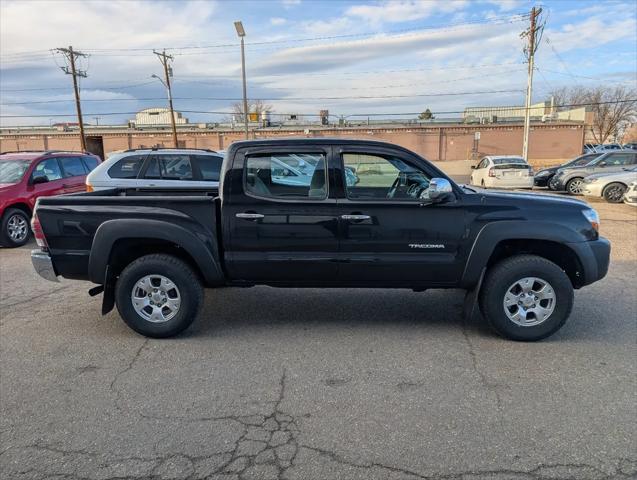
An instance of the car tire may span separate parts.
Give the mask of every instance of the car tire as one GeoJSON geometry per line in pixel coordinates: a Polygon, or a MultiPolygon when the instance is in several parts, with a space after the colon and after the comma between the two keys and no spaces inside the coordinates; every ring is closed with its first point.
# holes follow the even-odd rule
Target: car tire
{"type": "Polygon", "coordinates": [[[481,182],[481,188],[485,189],[488,187],[486,187],[484,179],[482,179],[481,182]]]}
{"type": "Polygon", "coordinates": [[[562,327],[571,313],[574,295],[572,283],[564,271],[556,264],[542,257],[531,255],[517,255],[501,261],[489,269],[481,288],[479,298],[479,305],[482,313],[492,328],[501,336],[515,341],[536,341],[550,336],[562,327]],[[524,283],[529,278],[532,284],[524,283]],[[528,302],[534,302],[531,306],[528,302]]]}
{"type": "Polygon", "coordinates": [[[29,215],[23,210],[15,208],[8,208],[4,214],[1,221],[0,242],[2,246],[15,248],[25,245],[29,240],[30,234],[29,215]]]}
{"type": "Polygon", "coordinates": [[[582,195],[583,177],[574,177],[567,182],[565,188],[568,194],[575,195],[582,195]]]}
{"type": "Polygon", "coordinates": [[[176,257],[164,254],[151,254],[139,258],[128,265],[122,272],[117,281],[115,288],[115,296],[117,308],[124,322],[132,329],[145,336],[155,338],[164,338],[177,335],[189,327],[196,318],[203,302],[203,289],[200,279],[190,266],[176,257]]]}
{"type": "Polygon", "coordinates": [[[606,186],[603,190],[602,195],[607,202],[612,203],[621,203],[623,200],[623,196],[627,189],[626,185],[618,182],[613,182],[606,186]]]}

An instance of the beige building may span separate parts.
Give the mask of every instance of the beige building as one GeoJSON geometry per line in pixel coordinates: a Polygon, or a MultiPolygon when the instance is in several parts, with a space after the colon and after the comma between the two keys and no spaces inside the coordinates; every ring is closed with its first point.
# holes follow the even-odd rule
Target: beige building
{"type": "MultiPolygon", "coordinates": [[[[170,112],[169,108],[149,108],[140,111],[136,114],[135,119],[130,121],[133,125],[138,126],[171,125],[170,112]]],[[[181,113],[175,111],[174,113],[175,123],[179,125],[187,124],[189,119],[183,117],[181,113]]]]}
{"type": "MultiPolygon", "coordinates": [[[[490,106],[488,107],[469,107],[465,108],[462,116],[463,120],[468,123],[473,122],[481,122],[485,120],[490,123],[495,123],[499,121],[511,121],[525,118],[525,106],[490,106]]],[[[536,119],[541,118],[552,113],[552,101],[545,101],[531,105],[530,110],[530,117],[536,119]]]]}

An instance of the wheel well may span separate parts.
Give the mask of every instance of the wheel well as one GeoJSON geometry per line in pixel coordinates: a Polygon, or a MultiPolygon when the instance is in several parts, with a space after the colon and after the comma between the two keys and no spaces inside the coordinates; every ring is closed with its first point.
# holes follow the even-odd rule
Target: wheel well
{"type": "Polygon", "coordinates": [[[489,268],[501,260],[519,254],[530,254],[539,256],[545,258],[559,266],[569,277],[574,288],[578,288],[582,286],[583,280],[583,270],[580,262],[575,252],[568,247],[561,243],[546,240],[524,239],[517,239],[515,240],[505,240],[498,243],[494,249],[487,263],[487,268],[489,268]]]}
{"type": "Polygon", "coordinates": [[[9,205],[5,207],[5,211],[11,208],[18,209],[24,211],[26,215],[30,218],[31,218],[31,210],[27,204],[23,203],[14,203],[16,204],[9,205]]]}
{"type": "Polygon", "coordinates": [[[111,275],[118,276],[128,264],[145,255],[162,253],[171,255],[180,259],[189,265],[202,281],[204,281],[204,277],[197,264],[189,253],[177,244],[169,241],[159,239],[137,238],[131,239],[129,238],[116,241],[113,245],[109,258],[108,263],[111,275]]]}
{"type": "Polygon", "coordinates": [[[604,186],[603,190],[601,191],[603,192],[610,186],[615,184],[619,184],[623,186],[625,188],[627,188],[627,186],[624,182],[620,181],[613,181],[615,182],[611,182],[604,186]]]}

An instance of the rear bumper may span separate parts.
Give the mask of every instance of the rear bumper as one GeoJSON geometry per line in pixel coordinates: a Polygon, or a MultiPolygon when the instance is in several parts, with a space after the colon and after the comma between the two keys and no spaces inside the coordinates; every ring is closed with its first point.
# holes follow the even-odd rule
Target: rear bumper
{"type": "Polygon", "coordinates": [[[510,188],[532,188],[534,184],[534,180],[533,177],[505,177],[501,178],[495,177],[489,177],[485,179],[485,186],[491,188],[499,188],[503,189],[510,188]]]}
{"type": "Polygon", "coordinates": [[[55,272],[51,258],[48,253],[40,250],[31,250],[31,258],[34,268],[39,275],[43,278],[50,281],[55,282],[59,282],[59,281],[55,272]]]}
{"type": "Polygon", "coordinates": [[[570,243],[568,245],[577,255],[581,263],[582,269],[582,277],[580,280],[580,286],[588,285],[603,278],[607,273],[609,268],[611,244],[606,238],[601,237],[597,240],[593,241],[570,243]]]}

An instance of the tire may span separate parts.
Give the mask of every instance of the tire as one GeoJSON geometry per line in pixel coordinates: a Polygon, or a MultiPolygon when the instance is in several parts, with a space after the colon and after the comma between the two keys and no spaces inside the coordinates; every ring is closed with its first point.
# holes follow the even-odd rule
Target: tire
{"type": "Polygon", "coordinates": [[[479,304],[483,315],[494,330],[503,337],[518,341],[536,341],[550,336],[562,327],[571,313],[574,298],[573,287],[569,278],[559,266],[542,257],[531,255],[517,255],[501,261],[489,269],[480,291],[479,304]],[[527,278],[533,278],[530,293],[521,290],[516,299],[516,288],[527,278]],[[534,293],[539,293],[543,281],[546,288],[538,301],[532,299],[534,293]],[[518,321],[511,318],[517,311],[518,321]],[[533,302],[533,306],[525,304],[526,301],[533,302]],[[552,300],[542,297],[552,295],[552,300]],[[546,315],[540,321],[543,311],[546,315]],[[523,303],[521,308],[518,300],[523,303]],[[534,313],[539,311],[539,316],[534,313]],[[536,310],[536,306],[542,307],[536,310]]]}
{"type": "Polygon", "coordinates": [[[485,184],[484,179],[482,179],[481,182],[481,186],[484,190],[485,189],[487,188],[485,184]]]}
{"type": "Polygon", "coordinates": [[[607,202],[612,203],[621,203],[623,200],[623,196],[627,189],[626,185],[618,182],[613,182],[606,186],[603,191],[602,195],[607,202]]]}
{"type": "Polygon", "coordinates": [[[574,177],[567,182],[565,188],[567,192],[572,195],[581,195],[582,193],[583,178],[579,177],[574,177]]]}
{"type": "Polygon", "coordinates": [[[547,183],[546,185],[549,190],[553,191],[555,190],[551,185],[551,180],[552,180],[554,175],[552,175],[547,178],[547,183]]]}
{"type": "Polygon", "coordinates": [[[29,215],[23,210],[15,208],[8,208],[2,218],[0,236],[0,242],[3,246],[15,248],[25,245],[29,240],[30,234],[29,215]]]}
{"type": "Polygon", "coordinates": [[[123,320],[130,328],[147,337],[160,338],[175,336],[189,327],[197,317],[203,301],[203,287],[198,277],[189,265],[174,256],[163,254],[152,254],[141,257],[130,264],[123,270],[117,281],[115,288],[115,297],[117,308],[123,320]]]}

